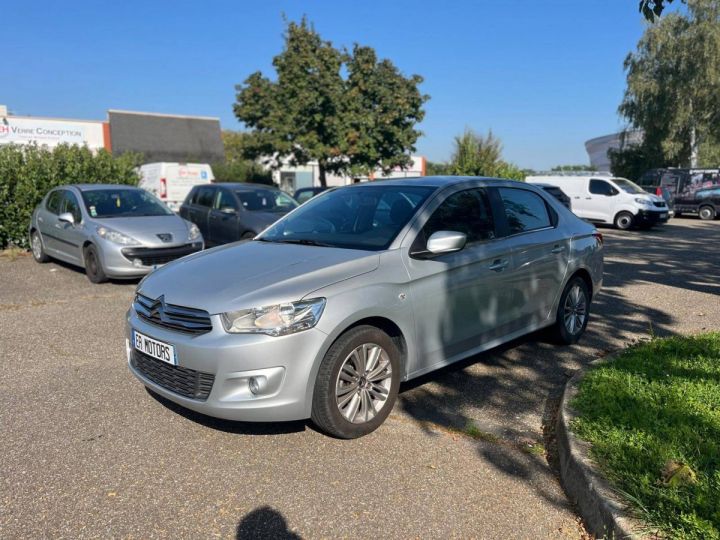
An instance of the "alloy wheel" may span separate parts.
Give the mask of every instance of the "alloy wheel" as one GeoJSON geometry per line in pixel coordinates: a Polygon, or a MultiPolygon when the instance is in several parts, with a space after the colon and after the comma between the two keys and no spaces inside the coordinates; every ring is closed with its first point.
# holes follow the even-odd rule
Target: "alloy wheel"
{"type": "Polygon", "coordinates": [[[355,348],[345,359],[339,371],[336,383],[336,401],[339,411],[346,420],[352,423],[359,424],[371,421],[385,405],[389,396],[392,380],[392,366],[387,352],[379,345],[372,343],[365,343],[355,348]]]}
{"type": "Polygon", "coordinates": [[[42,247],[40,238],[37,232],[34,232],[32,236],[32,247],[31,245],[33,256],[39,261],[42,257],[42,247]]]}
{"type": "Polygon", "coordinates": [[[567,330],[571,335],[575,335],[582,330],[587,314],[587,303],[585,294],[579,285],[574,285],[569,292],[565,299],[563,317],[564,323],[567,330]]]}

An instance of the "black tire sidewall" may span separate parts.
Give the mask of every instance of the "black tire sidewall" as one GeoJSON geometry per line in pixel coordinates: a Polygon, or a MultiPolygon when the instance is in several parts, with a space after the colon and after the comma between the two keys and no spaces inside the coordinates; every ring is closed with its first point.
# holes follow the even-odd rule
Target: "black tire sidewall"
{"type": "Polygon", "coordinates": [[[104,272],[97,250],[94,245],[89,245],[84,249],[85,267],[86,274],[91,283],[102,283],[108,280],[104,272]],[[95,264],[95,270],[92,270],[89,261],[94,258],[95,264]]]}
{"type": "Polygon", "coordinates": [[[31,252],[35,261],[39,263],[46,263],[49,259],[48,255],[45,253],[42,238],[37,230],[36,230],[31,233],[30,237],[31,247],[31,252]],[[41,253],[39,258],[35,256],[35,253],[32,245],[35,237],[37,237],[40,244],[40,249],[41,253]]]}
{"type": "Polygon", "coordinates": [[[564,289],[559,302],[556,315],[555,332],[558,339],[561,343],[568,344],[573,344],[577,342],[584,333],[588,323],[590,312],[590,296],[589,289],[585,281],[581,278],[577,276],[569,281],[564,289]],[[566,299],[571,290],[575,285],[579,285],[585,296],[586,302],[586,316],[581,331],[571,335],[565,326],[564,317],[564,307],[566,299]]]}
{"type": "Polygon", "coordinates": [[[316,380],[313,396],[312,419],[315,424],[327,433],[338,438],[351,439],[369,434],[382,424],[393,409],[399,391],[401,362],[399,352],[391,337],[381,330],[372,326],[360,326],[351,329],[340,336],[330,348],[323,359],[316,380]],[[337,377],[344,361],[351,352],[364,343],[374,343],[380,346],[387,352],[392,368],[391,386],[387,400],[383,407],[371,421],[361,424],[353,424],[344,418],[337,406],[335,395],[337,377]]]}

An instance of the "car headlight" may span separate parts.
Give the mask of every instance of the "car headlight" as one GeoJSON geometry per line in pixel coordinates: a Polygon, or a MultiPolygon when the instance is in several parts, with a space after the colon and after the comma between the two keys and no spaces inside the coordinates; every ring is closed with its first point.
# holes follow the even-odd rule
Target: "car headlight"
{"type": "Polygon", "coordinates": [[[140,243],[136,239],[114,230],[104,226],[99,226],[97,229],[97,234],[102,238],[110,241],[117,244],[124,245],[139,245],[140,243]]]}
{"type": "Polygon", "coordinates": [[[188,239],[191,241],[197,240],[201,235],[199,228],[193,223],[191,223],[189,227],[188,239]]]}
{"type": "Polygon", "coordinates": [[[653,202],[651,200],[643,198],[634,198],[635,202],[639,204],[644,206],[648,206],[652,207],[653,206],[653,202]]]}
{"type": "Polygon", "coordinates": [[[226,331],[230,333],[261,333],[277,337],[302,331],[314,327],[319,320],[325,305],[325,298],[311,299],[225,313],[221,314],[222,323],[226,331]]]}

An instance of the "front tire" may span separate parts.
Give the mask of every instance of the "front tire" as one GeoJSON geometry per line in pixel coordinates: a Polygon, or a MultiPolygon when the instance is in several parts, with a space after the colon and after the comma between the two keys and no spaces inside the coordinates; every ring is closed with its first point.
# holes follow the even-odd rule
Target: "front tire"
{"type": "Polygon", "coordinates": [[[714,220],[716,216],[716,212],[714,208],[709,206],[704,206],[699,209],[699,216],[701,220],[714,220]]]}
{"type": "Polygon", "coordinates": [[[585,331],[589,315],[590,293],[586,283],[581,277],[577,276],[569,281],[562,293],[558,306],[555,323],[552,329],[553,336],[558,343],[568,345],[576,343],[585,331]]]}
{"type": "Polygon", "coordinates": [[[31,234],[30,242],[31,244],[31,249],[33,257],[38,263],[44,263],[49,262],[50,258],[44,251],[44,249],[41,236],[37,230],[34,230],[31,234]]]}
{"type": "Polygon", "coordinates": [[[91,282],[97,284],[105,282],[109,279],[108,278],[104,271],[97,249],[94,245],[90,244],[84,250],[84,260],[86,275],[91,282]]]}
{"type": "Polygon", "coordinates": [[[633,215],[629,212],[621,212],[617,214],[614,220],[614,224],[616,228],[622,230],[626,230],[630,229],[633,225],[635,220],[633,215]]]}
{"type": "Polygon", "coordinates": [[[316,426],[326,433],[342,439],[353,439],[369,434],[380,426],[391,412],[397,396],[400,382],[400,353],[392,339],[377,327],[363,325],[353,328],[340,336],[327,352],[320,366],[315,383],[311,417],[316,426]]]}

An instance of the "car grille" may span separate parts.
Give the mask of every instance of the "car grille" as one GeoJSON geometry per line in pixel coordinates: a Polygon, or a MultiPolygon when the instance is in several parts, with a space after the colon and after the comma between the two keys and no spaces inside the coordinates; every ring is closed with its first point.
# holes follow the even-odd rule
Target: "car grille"
{"type": "Polygon", "coordinates": [[[206,373],[187,368],[172,365],[144,354],[134,349],[131,355],[131,366],[150,381],[167,390],[187,398],[205,401],[211,392],[214,381],[214,374],[206,373]]]}
{"type": "Polygon", "coordinates": [[[654,206],[656,207],[663,208],[667,205],[663,202],[654,202],[654,206]]]}
{"type": "Polygon", "coordinates": [[[152,266],[165,264],[187,255],[200,251],[202,245],[199,243],[194,244],[187,244],[180,246],[164,248],[148,248],[140,247],[124,248],[121,250],[123,255],[129,260],[139,259],[144,266],[152,266]]]}
{"type": "Polygon", "coordinates": [[[185,333],[197,335],[212,331],[212,324],[209,313],[203,310],[179,306],[165,303],[163,296],[153,299],[137,293],[133,304],[133,308],[140,318],[150,323],[169,329],[185,333]]]}

